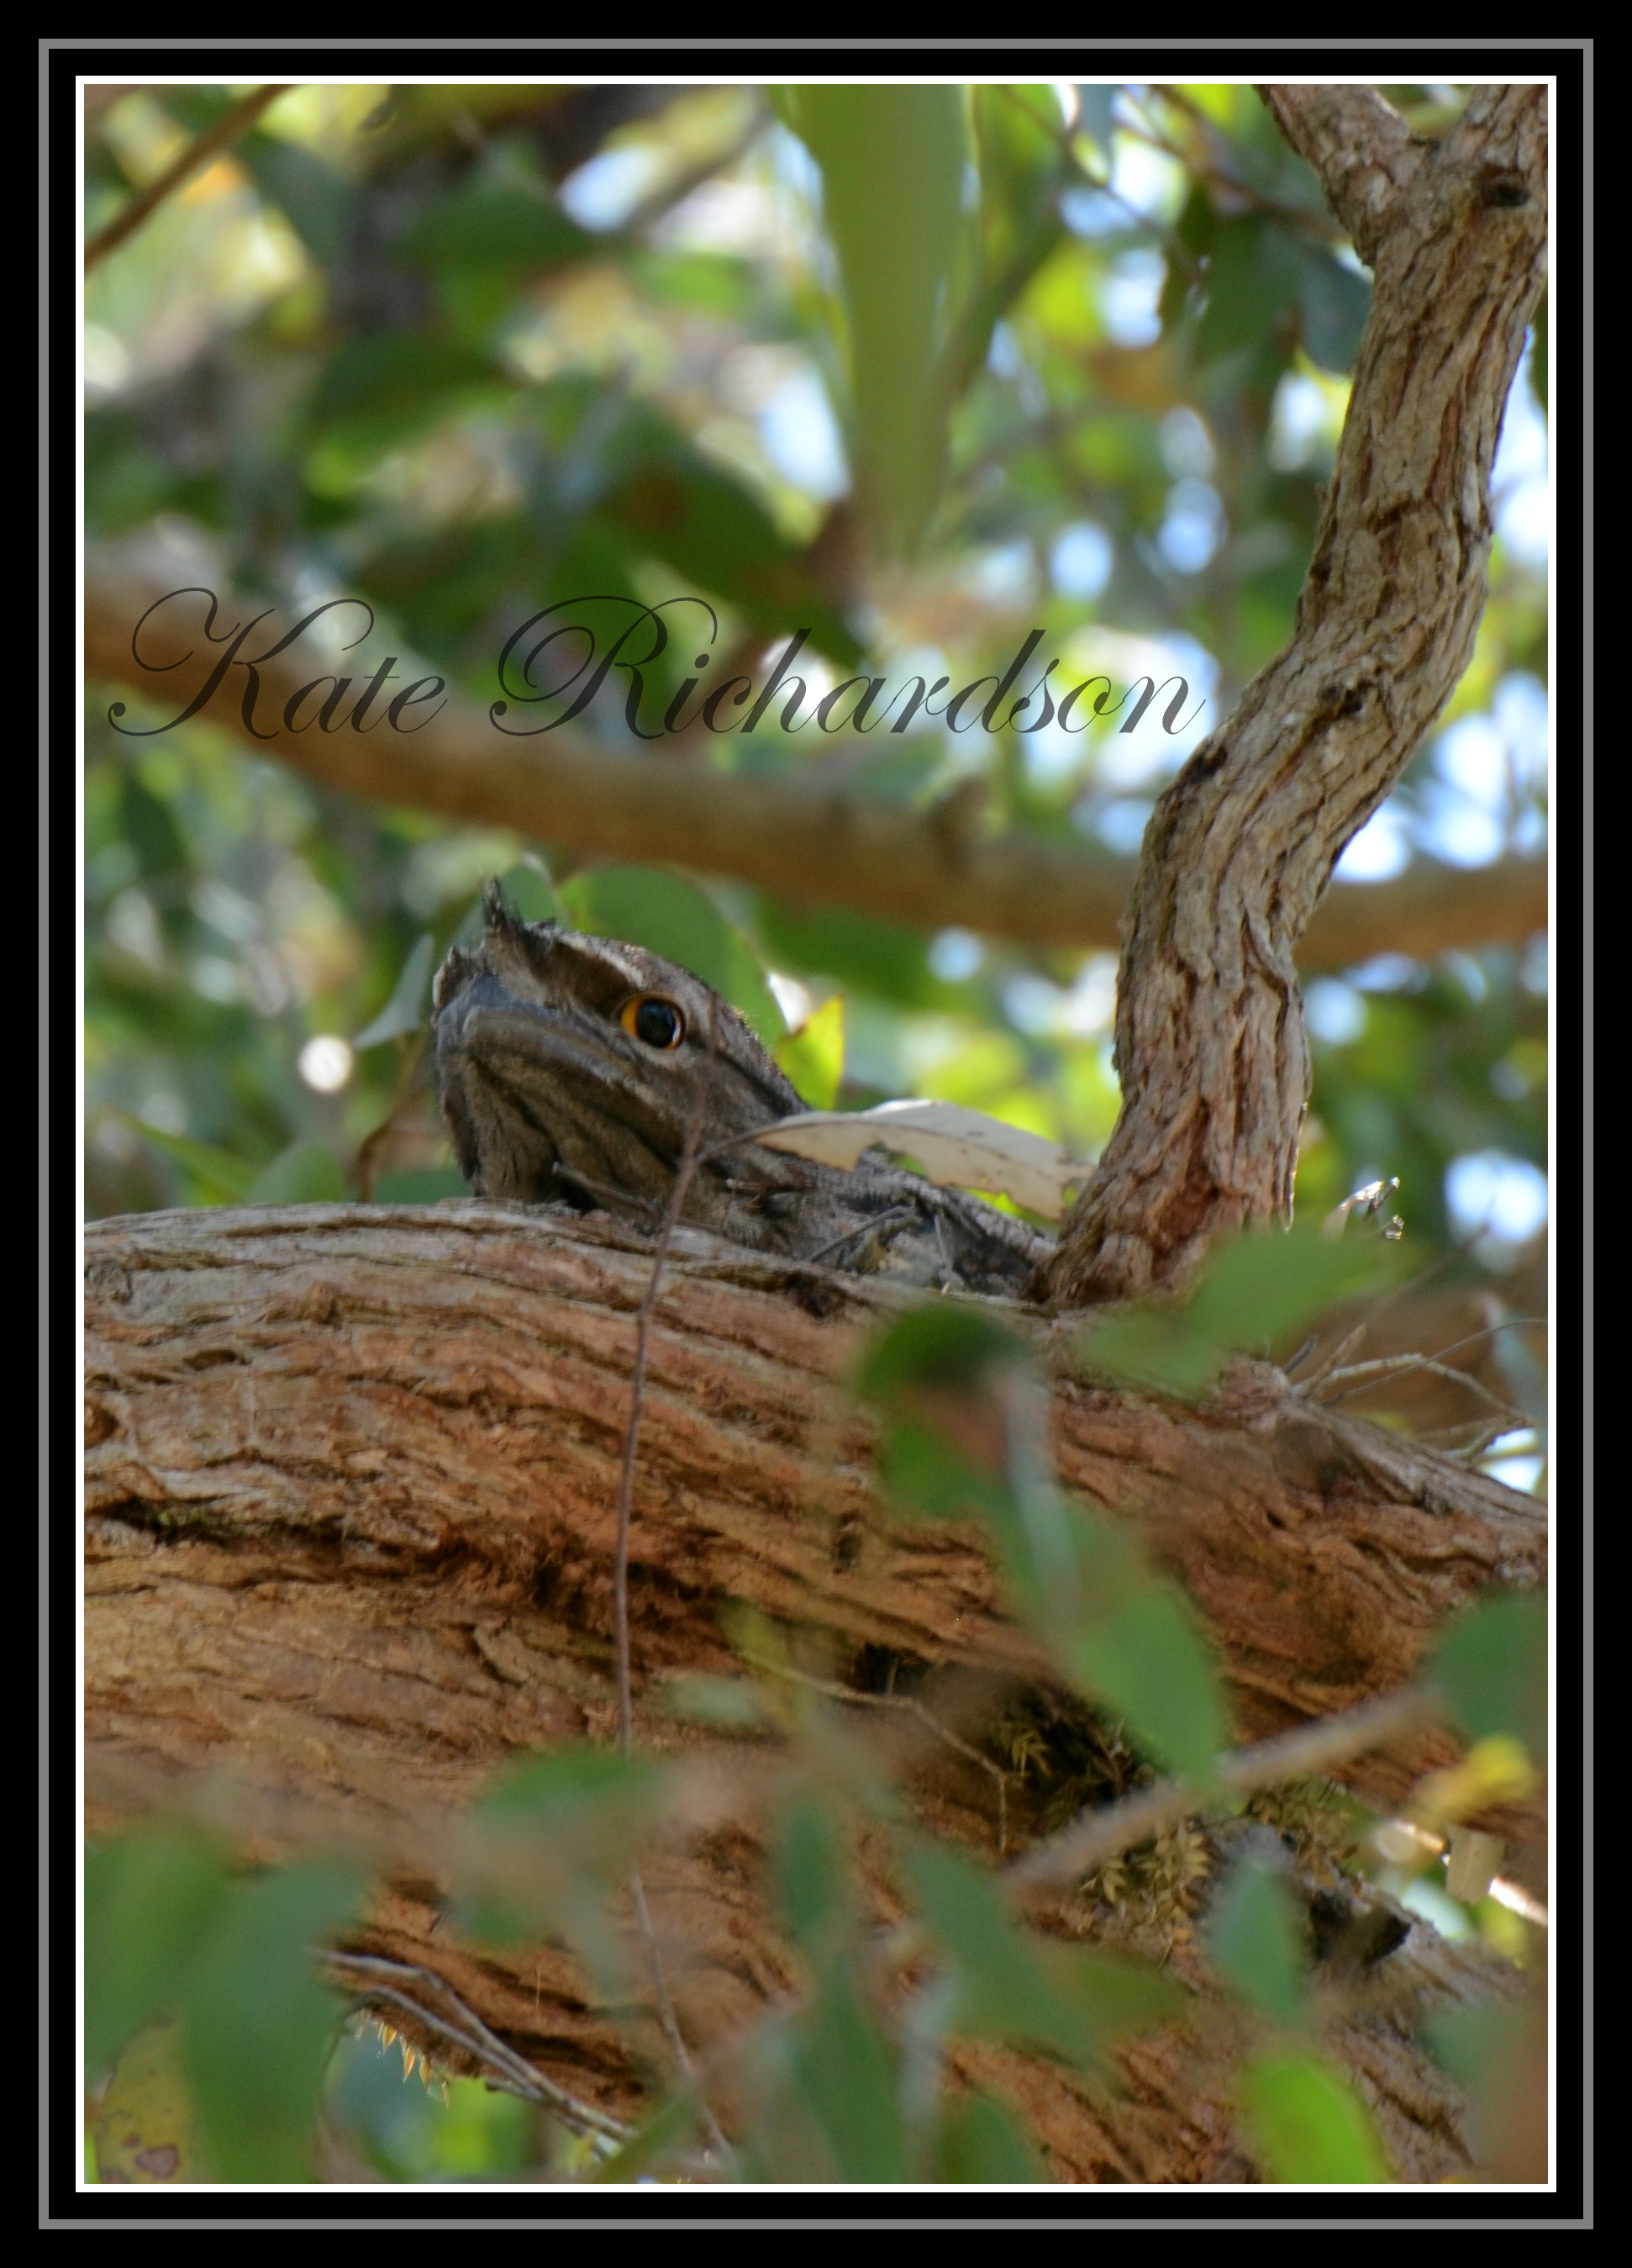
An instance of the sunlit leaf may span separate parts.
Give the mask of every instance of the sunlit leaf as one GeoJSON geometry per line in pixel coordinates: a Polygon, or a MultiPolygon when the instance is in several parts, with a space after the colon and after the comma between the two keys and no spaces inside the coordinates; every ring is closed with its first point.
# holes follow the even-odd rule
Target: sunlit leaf
{"type": "Polygon", "coordinates": [[[836,995],[812,1013],[798,1031],[787,1035],[775,1049],[778,1064],[805,1101],[815,1110],[830,1110],[837,1097],[843,1072],[844,1025],[842,996],[836,995]]]}
{"type": "Polygon", "coordinates": [[[530,856],[516,863],[497,878],[497,887],[512,911],[524,922],[533,923],[563,920],[565,909],[541,861],[530,856]]]}
{"type": "Polygon", "coordinates": [[[184,2183],[199,2179],[197,2116],[180,2054],[179,2028],[172,2019],[149,2023],[126,2047],[98,2104],[94,2124],[97,2180],[104,2183],[184,2183]]]}
{"type": "Polygon", "coordinates": [[[1248,2132],[1267,2179],[1287,2183],[1364,2184],[1386,2183],[1393,2178],[1370,2117],[1348,2086],[1322,2059],[1306,2055],[1264,2055],[1251,2060],[1244,2074],[1243,2107],[1248,2132]]]}
{"type": "Polygon", "coordinates": [[[1043,1217],[1057,1219],[1065,1211],[1067,1189],[1085,1178],[1089,1170],[1040,1136],[952,1102],[902,1101],[881,1104],[862,1113],[813,1111],[782,1121],[759,1138],[766,1145],[849,1168],[875,1143],[910,1154],[927,1179],[937,1183],[1000,1192],[1043,1217]]]}

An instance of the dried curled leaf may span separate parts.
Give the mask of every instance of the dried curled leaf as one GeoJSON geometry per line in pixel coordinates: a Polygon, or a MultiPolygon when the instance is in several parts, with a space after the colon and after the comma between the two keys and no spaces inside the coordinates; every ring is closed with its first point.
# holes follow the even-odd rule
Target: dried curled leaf
{"type": "Polygon", "coordinates": [[[862,1112],[812,1111],[789,1117],[755,1136],[756,1142],[829,1165],[854,1168],[867,1148],[878,1144],[908,1153],[933,1183],[1003,1193],[1033,1213],[1055,1220],[1063,1216],[1068,1186],[1084,1181],[1090,1169],[1044,1138],[967,1108],[944,1101],[897,1101],[862,1112]]]}

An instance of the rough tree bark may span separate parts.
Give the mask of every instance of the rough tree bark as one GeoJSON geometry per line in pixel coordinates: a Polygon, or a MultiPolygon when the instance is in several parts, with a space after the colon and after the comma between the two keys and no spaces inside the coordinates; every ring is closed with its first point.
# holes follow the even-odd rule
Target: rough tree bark
{"type": "Polygon", "coordinates": [[[1486,590],[1489,478],[1504,407],[1543,277],[1547,222],[1546,89],[1533,85],[1481,90],[1444,141],[1420,141],[1373,90],[1336,86],[1261,89],[1284,136],[1312,165],[1376,284],[1334,472],[1288,650],[1261,674],[1165,793],[1148,828],[1127,916],[1115,1033],[1122,1111],[1094,1176],[1065,1227],[1052,1280],[1056,1300],[1075,1307],[1181,1282],[1220,1230],[1290,1214],[1297,1146],[1311,1075],[1293,956],[1339,854],[1387,794],[1470,660],[1486,590]]]}
{"type": "MultiPolygon", "coordinates": [[[[363,1949],[439,1974],[514,2051],[600,2110],[631,2116],[651,2064],[560,1952],[478,1957],[439,1922],[457,1808],[516,1749],[614,1734],[611,1580],[614,1513],[636,1313],[651,1274],[650,1248],[623,1229],[464,1203],[432,1210],[330,1207],[151,1215],[95,1225],[89,1254],[87,1743],[93,1822],[107,1826],[204,1774],[255,1793],[263,1847],[335,1830],[375,1840],[390,1875],[363,1949]]],[[[794,1981],[762,1888],[757,1798],[774,1752],[676,1724],[663,1698],[674,1672],[741,1670],[719,1623],[724,1602],[748,1602],[784,1628],[810,1673],[864,1690],[887,1657],[934,1720],[857,1705],[861,1731],[889,1737],[917,1816],[967,1848],[998,1853],[999,1774],[975,1756],[1007,1697],[1051,1682],[1033,1640],[1007,1617],[977,1532],[901,1524],[878,1505],[869,1475],[869,1430],[843,1391],[863,1335],[897,1303],[882,1287],[810,1269],[777,1269],[685,1231],[658,1310],[635,1498],[630,1581],[637,1739],[700,1772],[691,1817],[646,1871],[685,2032],[704,2051],[732,2034],[794,1981]]],[[[1532,1500],[1286,1389],[1277,1373],[1244,1367],[1220,1406],[1200,1414],[1093,1388],[1066,1374],[1061,1334],[1031,1325],[1055,1371],[1055,1430],[1062,1477],[1139,1528],[1157,1557],[1187,1582],[1220,1643],[1243,1736],[1263,1735],[1406,1683],[1430,1632],[1472,1592],[1540,1577],[1546,1515],[1532,1500]]],[[[1191,1952],[1175,1953],[1207,2022],[1141,2046],[1119,2105],[1043,2060],[981,2049],[967,2067],[1026,2105],[1063,2179],[1244,2178],[1227,2109],[1230,2040],[1191,1952]]],[[[1333,2036],[1376,2105],[1398,2163],[1435,2177],[1467,2168],[1453,2096],[1410,2043],[1412,1998],[1500,1990],[1493,1963],[1419,1933],[1333,2036]]],[[[1356,1762],[1345,1777],[1382,1803],[1453,1751],[1426,1730],[1356,1762]]],[[[1061,1934],[1104,1936],[1114,1918],[1064,1896],[1039,1918],[1061,1934]]],[[[1037,1831],[1039,1796],[1013,1776],[1002,1792],[1011,1850],[1037,1831]]],[[[1517,1809],[1487,1822],[1517,1848],[1510,1867],[1536,1876],[1535,1817],[1517,1809]]]]}

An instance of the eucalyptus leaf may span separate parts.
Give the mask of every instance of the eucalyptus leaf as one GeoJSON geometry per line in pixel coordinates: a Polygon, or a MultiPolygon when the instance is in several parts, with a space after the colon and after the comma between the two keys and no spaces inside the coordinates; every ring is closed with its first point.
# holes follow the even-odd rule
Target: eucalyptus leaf
{"type": "Polygon", "coordinates": [[[425,932],[417,939],[405,961],[390,998],[379,1013],[356,1037],[352,1045],[358,1052],[407,1035],[419,1030],[426,1020],[435,944],[430,932],[425,932]]]}

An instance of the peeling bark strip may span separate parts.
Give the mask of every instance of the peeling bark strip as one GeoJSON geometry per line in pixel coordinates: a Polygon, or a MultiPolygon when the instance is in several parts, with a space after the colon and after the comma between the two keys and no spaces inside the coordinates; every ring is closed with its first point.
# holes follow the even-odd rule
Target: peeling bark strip
{"type": "MultiPolygon", "coordinates": [[[[179,1779],[225,1776],[263,1806],[262,1847],[320,1833],[371,1837],[393,1865],[360,1950],[435,1971],[514,2051],[600,2114],[638,2116],[644,2084],[627,2015],[599,2007],[560,1949],[474,1955],[438,1918],[451,1815],[517,1749],[616,1735],[611,1577],[617,1476],[638,1307],[651,1278],[651,1248],[615,1225],[462,1203],[432,1209],[322,1207],[161,1213],[94,1224],[87,1240],[87,1768],[96,1826],[111,1827],[179,1779]]],[[[970,1759],[1007,1693],[1048,1675],[1031,1638],[1006,1618],[976,1529],[902,1523],[875,1500],[869,1430],[843,1392],[862,1340],[900,1299],[867,1280],[770,1264],[681,1229],[654,1314],[629,1557],[636,1740],[715,1776],[716,1794],[642,1869],[687,2041],[709,2051],[798,1984],[764,1889],[756,1793],[780,1752],[676,1724],[663,1703],[676,1672],[740,1672],[718,1620],[725,1600],[748,1601],[798,1632],[806,1660],[850,1683],[865,1646],[931,1667],[921,1693],[960,1727],[961,1749],[900,1715],[857,1717],[893,1749],[915,1816],[932,1831],[996,1856],[992,1778],[970,1759]]],[[[1363,1423],[1290,1398],[1279,1373],[1244,1365],[1222,1407],[1202,1415],[1062,1381],[1054,1402],[1057,1455],[1065,1481],[1136,1521],[1154,1553],[1189,1584],[1219,1643],[1246,1739],[1403,1684],[1435,1626],[1474,1590],[1540,1579],[1546,1513],[1532,1500],[1363,1423]]],[[[959,2051],[958,2068],[1026,2106],[1062,2180],[1250,2179],[1231,2139],[1231,2021],[1183,1948],[1202,2028],[1138,2043],[1121,2104],[1050,2062],[986,2045],[959,2051]]],[[[1384,2003],[1344,2022],[1337,2043],[1408,2176],[1467,2171],[1454,2095],[1411,2039],[1423,1999],[1501,1991],[1499,1962],[1426,1935],[1390,1963],[1384,2003]]],[[[1453,1752],[1443,1735],[1423,1733],[1356,1764],[1349,1780],[1382,1802],[1453,1752]]],[[[1067,1896],[1033,1918],[1066,1936],[1100,1934],[1104,1913],[1067,1896]]],[[[1514,1812],[1490,1823],[1520,1843],[1535,1822],[1514,1812]]],[[[1026,1841],[1040,1823],[1011,1799],[1010,1823],[1026,1841]]]]}
{"type": "Polygon", "coordinates": [[[1290,1213],[1297,1143],[1311,1076],[1293,955],[1342,850],[1385,799],[1468,664],[1486,593],[1489,477],[1505,403],[1542,280],[1547,235],[1545,87],[1482,89],[1444,141],[1420,141],[1372,89],[1331,86],[1260,89],[1286,139],[1311,162],[1376,284],[1336,464],[1289,649],[1257,678],[1161,798],[1146,836],[1126,918],[1115,1040],[1123,1108],[1097,1173],[1067,1225],[1051,1278],[1060,1305],[1080,1306],[1181,1281],[1220,1230],[1290,1213]]]}

